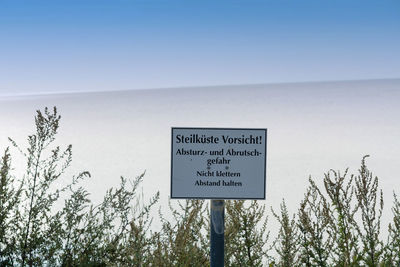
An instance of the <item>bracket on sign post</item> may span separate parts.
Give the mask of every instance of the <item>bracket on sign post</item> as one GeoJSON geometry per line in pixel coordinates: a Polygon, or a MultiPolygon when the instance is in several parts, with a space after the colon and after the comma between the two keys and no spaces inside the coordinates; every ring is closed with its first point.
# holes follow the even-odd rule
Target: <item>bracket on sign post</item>
{"type": "Polygon", "coordinates": [[[210,234],[210,267],[223,267],[224,265],[224,218],[224,204],[225,206],[224,200],[210,200],[210,211],[211,209],[210,216],[211,225],[210,234]]]}

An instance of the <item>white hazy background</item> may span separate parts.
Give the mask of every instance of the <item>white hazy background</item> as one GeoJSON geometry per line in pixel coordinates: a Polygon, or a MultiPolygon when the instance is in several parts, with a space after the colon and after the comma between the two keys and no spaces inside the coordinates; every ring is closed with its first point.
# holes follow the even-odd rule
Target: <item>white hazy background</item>
{"type": "MultiPolygon", "coordinates": [[[[145,198],[149,198],[158,191],[162,194],[160,204],[164,213],[168,213],[170,182],[170,149],[171,127],[215,127],[268,128],[267,161],[267,199],[261,202],[278,210],[281,200],[285,198],[290,212],[295,213],[305,192],[310,174],[319,184],[329,169],[344,171],[349,166],[349,172],[356,174],[363,156],[369,154],[367,165],[379,179],[384,195],[385,207],[382,226],[384,234],[392,217],[391,210],[394,190],[400,195],[400,178],[398,169],[400,165],[400,79],[382,80],[277,84],[138,90],[114,92],[42,95],[0,98],[0,147],[3,151],[10,144],[6,137],[11,137],[25,148],[27,135],[33,133],[35,110],[56,106],[62,117],[57,143],[65,147],[69,144],[73,144],[73,160],[71,169],[61,178],[60,183],[67,183],[72,175],[84,170],[89,170],[93,176],[84,183],[94,202],[100,202],[107,188],[118,186],[120,176],[132,178],[146,171],[142,185],[145,198]]],[[[22,170],[26,167],[18,159],[12,163],[16,170],[22,170]]],[[[270,229],[276,232],[277,222],[271,217],[269,223],[270,229]]],[[[154,227],[160,226],[155,212],[154,227]]],[[[17,151],[12,148],[12,155],[18,155],[17,151]]]]}

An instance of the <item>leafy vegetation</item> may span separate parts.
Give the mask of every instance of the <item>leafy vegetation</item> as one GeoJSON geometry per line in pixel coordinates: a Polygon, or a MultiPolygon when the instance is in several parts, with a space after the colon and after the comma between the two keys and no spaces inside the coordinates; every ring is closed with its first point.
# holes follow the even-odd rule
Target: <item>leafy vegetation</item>
{"type": "MultiPolygon", "coordinates": [[[[55,144],[61,118],[55,108],[51,110],[37,111],[35,118],[35,133],[28,136],[26,149],[10,138],[11,148],[5,148],[0,161],[0,266],[209,266],[209,231],[210,225],[208,208],[204,201],[197,200],[169,203],[170,220],[165,217],[165,211],[159,210],[160,229],[155,231],[152,225],[153,219],[151,211],[159,201],[159,192],[146,200],[138,192],[144,173],[133,179],[120,178],[120,185],[107,191],[101,203],[96,205],[91,201],[89,192],[81,185],[82,180],[91,179],[90,172],[84,171],[70,178],[67,185],[60,187],[58,182],[72,163],[72,145],[63,149],[55,144]],[[24,159],[26,165],[23,174],[16,174],[12,159],[12,151],[19,153],[24,159]]],[[[381,219],[383,211],[383,193],[379,188],[379,179],[367,168],[365,155],[357,174],[350,175],[347,168],[344,172],[331,170],[318,182],[310,177],[308,187],[296,213],[290,215],[284,199],[278,212],[272,209],[273,218],[280,226],[276,237],[271,239],[268,229],[268,219],[265,206],[256,201],[226,201],[225,238],[225,266],[400,266],[400,203],[395,193],[392,209],[393,219],[388,228],[388,237],[386,241],[381,240],[381,219]]]]}

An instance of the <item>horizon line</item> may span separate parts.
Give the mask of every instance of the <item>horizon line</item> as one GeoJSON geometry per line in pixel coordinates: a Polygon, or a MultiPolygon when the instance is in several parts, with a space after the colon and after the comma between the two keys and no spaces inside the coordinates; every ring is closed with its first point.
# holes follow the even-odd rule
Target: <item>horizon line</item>
{"type": "Polygon", "coordinates": [[[316,80],[292,82],[251,83],[237,84],[228,84],[206,85],[186,85],[163,87],[156,87],[142,88],[130,89],[108,90],[101,90],[73,91],[43,92],[27,93],[5,94],[0,94],[0,99],[11,98],[34,97],[56,96],[63,95],[81,94],[108,93],[119,93],[135,91],[148,91],[161,90],[182,89],[215,88],[233,86],[231,87],[250,86],[273,85],[302,85],[307,84],[330,83],[362,82],[391,81],[400,81],[400,77],[398,78],[384,78],[362,79],[356,79],[334,80],[316,80]]]}

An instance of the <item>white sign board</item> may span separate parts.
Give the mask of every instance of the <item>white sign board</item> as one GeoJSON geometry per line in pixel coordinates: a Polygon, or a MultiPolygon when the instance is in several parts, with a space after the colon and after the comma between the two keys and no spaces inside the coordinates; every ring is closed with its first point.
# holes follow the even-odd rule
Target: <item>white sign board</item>
{"type": "Polygon", "coordinates": [[[267,129],[212,128],[172,128],[171,171],[171,198],[210,199],[265,199],[266,181],[266,157],[267,129]]]}

